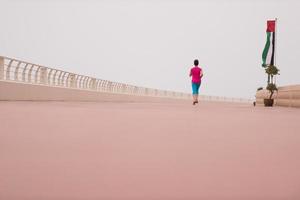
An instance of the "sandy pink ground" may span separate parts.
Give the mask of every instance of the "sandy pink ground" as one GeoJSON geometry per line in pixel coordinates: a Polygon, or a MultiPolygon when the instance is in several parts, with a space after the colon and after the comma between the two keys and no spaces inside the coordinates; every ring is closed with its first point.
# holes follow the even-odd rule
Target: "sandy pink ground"
{"type": "Polygon", "coordinates": [[[29,102],[0,102],[0,200],[7,200],[200,200],[300,200],[300,109],[254,107],[242,104],[225,104],[201,103],[194,107],[189,103],[112,103],[29,102]]]}

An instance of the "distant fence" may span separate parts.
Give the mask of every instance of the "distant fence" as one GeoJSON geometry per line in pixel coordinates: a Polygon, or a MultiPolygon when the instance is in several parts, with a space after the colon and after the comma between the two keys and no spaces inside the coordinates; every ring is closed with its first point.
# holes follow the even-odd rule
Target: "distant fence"
{"type": "MultiPolygon", "coordinates": [[[[291,107],[300,107],[300,85],[289,85],[291,86],[286,86],[278,87],[278,92],[275,92],[273,96],[274,101],[274,105],[280,106],[291,107]]],[[[267,90],[261,90],[256,93],[256,100],[257,104],[263,104],[263,99],[268,98],[269,98],[270,94],[267,90]]]]}
{"type": "MultiPolygon", "coordinates": [[[[130,85],[128,84],[99,79],[83,75],[76,74],[69,72],[57,69],[47,67],[23,61],[11,58],[0,56],[0,80],[18,82],[30,84],[57,87],[76,89],[121,94],[125,94],[142,96],[159,97],[172,98],[187,99],[191,99],[191,94],[186,93],[155,89],[130,85]]],[[[239,98],[233,98],[213,96],[209,96],[201,95],[200,100],[211,101],[240,102],[244,103],[252,101],[251,100],[239,98]]]]}

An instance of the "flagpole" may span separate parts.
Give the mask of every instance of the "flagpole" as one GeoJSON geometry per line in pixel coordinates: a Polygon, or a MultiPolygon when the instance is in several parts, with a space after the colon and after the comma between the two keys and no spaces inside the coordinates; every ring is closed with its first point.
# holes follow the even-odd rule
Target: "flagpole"
{"type": "Polygon", "coordinates": [[[278,36],[277,37],[278,29],[277,31],[278,25],[277,26],[278,20],[278,18],[275,18],[275,53],[274,64],[276,67],[277,53],[277,38],[278,36]]]}
{"type": "MultiPolygon", "coordinates": [[[[277,39],[278,35],[277,37],[278,29],[277,31],[278,25],[277,26],[278,20],[278,18],[275,18],[275,53],[274,64],[277,68],[277,61],[276,63],[277,59],[277,39]]],[[[274,78],[275,76],[275,84],[277,84],[277,80],[275,75],[274,78]]]]}

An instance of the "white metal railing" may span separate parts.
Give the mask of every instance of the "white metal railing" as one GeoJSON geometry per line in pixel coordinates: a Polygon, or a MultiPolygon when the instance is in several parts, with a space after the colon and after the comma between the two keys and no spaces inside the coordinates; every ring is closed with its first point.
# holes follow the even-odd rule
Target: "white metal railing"
{"type": "MultiPolygon", "coordinates": [[[[76,74],[69,72],[57,69],[47,67],[11,58],[0,56],[0,80],[11,81],[33,84],[39,84],[51,86],[78,89],[90,90],[102,92],[117,93],[136,95],[147,96],[165,97],[174,98],[190,99],[192,95],[186,93],[155,89],[135,86],[127,84],[104,80],[82,75],[76,74]]],[[[200,100],[213,101],[240,102],[250,102],[251,100],[244,99],[238,98],[231,98],[214,96],[210,96],[200,95],[200,100]]]]}
{"type": "Polygon", "coordinates": [[[138,95],[149,96],[167,97],[180,98],[190,98],[190,95],[185,93],[175,92],[135,86],[127,84],[109,81],[72,73],[31,63],[26,62],[11,58],[5,57],[0,57],[0,80],[13,81],[34,84],[41,84],[51,86],[65,87],[68,88],[81,89],[98,91],[116,93],[121,93],[138,95]]]}

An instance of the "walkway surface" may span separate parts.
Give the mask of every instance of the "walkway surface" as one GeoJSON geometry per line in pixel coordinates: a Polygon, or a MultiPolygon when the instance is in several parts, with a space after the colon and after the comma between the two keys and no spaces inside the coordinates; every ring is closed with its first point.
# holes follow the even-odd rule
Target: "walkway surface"
{"type": "Polygon", "coordinates": [[[0,102],[0,199],[7,200],[202,200],[300,200],[300,109],[254,107],[244,104],[202,103],[193,107],[190,102],[150,103],[99,103],[53,102],[0,102]]]}

